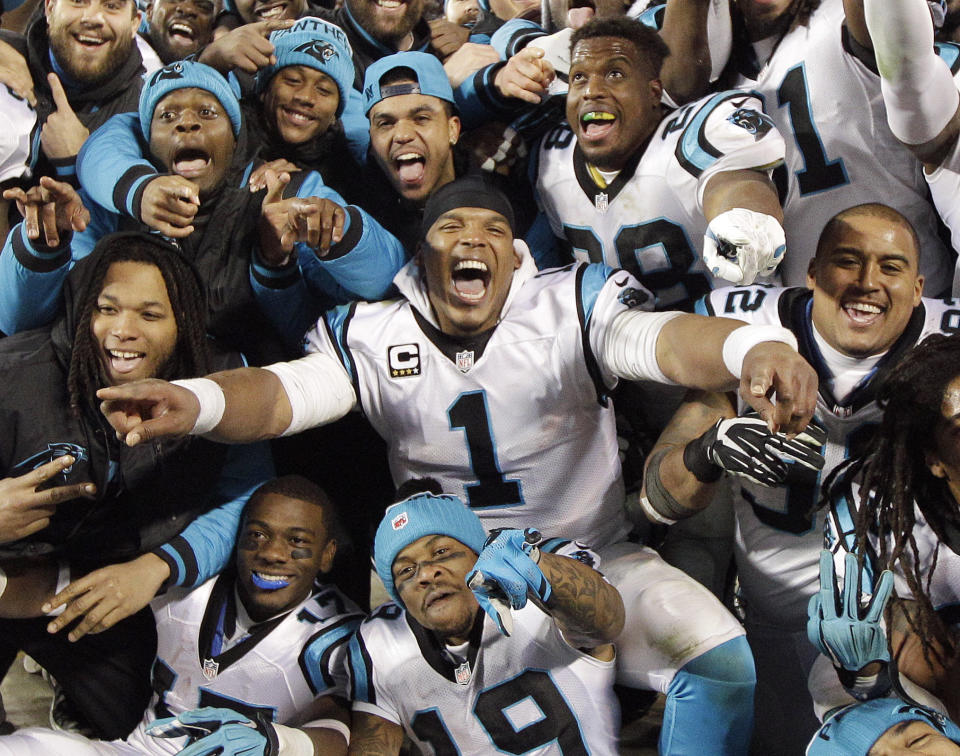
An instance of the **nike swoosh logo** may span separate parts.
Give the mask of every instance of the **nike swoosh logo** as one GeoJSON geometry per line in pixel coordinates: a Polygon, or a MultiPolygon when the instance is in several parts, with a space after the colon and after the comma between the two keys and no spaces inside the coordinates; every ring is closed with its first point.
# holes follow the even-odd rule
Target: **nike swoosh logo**
{"type": "Polygon", "coordinates": [[[615,285],[622,288],[627,283],[628,279],[629,278],[625,277],[618,281],[614,281],[615,285]]]}

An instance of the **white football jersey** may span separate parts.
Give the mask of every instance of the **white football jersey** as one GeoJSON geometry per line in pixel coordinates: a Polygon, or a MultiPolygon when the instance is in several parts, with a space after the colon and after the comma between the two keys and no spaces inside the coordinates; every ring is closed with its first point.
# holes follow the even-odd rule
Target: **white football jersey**
{"type": "Polygon", "coordinates": [[[578,263],[532,276],[512,292],[498,325],[473,343],[458,342],[438,331],[407,299],[373,303],[357,303],[332,311],[307,336],[307,350],[337,354],[353,381],[360,408],[388,444],[391,472],[397,485],[410,478],[434,477],[446,491],[462,498],[479,516],[487,529],[536,527],[543,533],[561,533],[599,547],[622,540],[630,530],[623,509],[624,495],[613,410],[605,394],[617,379],[602,374],[590,344],[620,312],[650,298],[626,272],[578,263]]]}
{"type": "MultiPolygon", "coordinates": [[[[946,543],[940,540],[916,504],[914,510],[916,521],[911,534],[917,545],[922,583],[934,607],[948,624],[960,626],[960,542],[946,543]],[[929,569],[936,563],[932,573],[929,569]]],[[[843,580],[845,572],[845,553],[855,550],[855,516],[865,497],[859,484],[855,479],[837,487],[832,498],[826,530],[826,545],[834,554],[834,562],[838,583],[843,580]]],[[[879,537],[875,531],[870,533],[869,559],[865,561],[862,591],[865,595],[871,593],[871,588],[880,568],[875,561],[879,552],[879,537]]],[[[913,595],[903,573],[903,564],[899,560],[893,569],[896,595],[907,598],[913,595]]],[[[913,557],[912,546],[906,545],[903,558],[910,564],[913,557]]],[[[953,502],[940,504],[930,503],[934,506],[955,506],[953,502]]],[[[888,536],[888,549],[893,543],[892,536],[888,536]]]]}
{"type": "MultiPolygon", "coordinates": [[[[714,291],[706,301],[708,314],[737,318],[751,323],[779,325],[788,328],[797,336],[800,353],[817,369],[820,384],[814,421],[827,431],[827,441],[822,451],[827,463],[820,473],[793,464],[785,486],[770,488],[731,476],[736,523],[735,547],[739,578],[749,611],[756,612],[764,622],[795,630],[805,626],[807,602],[817,588],[819,551],[823,548],[824,510],[816,511],[820,500],[820,484],[841,462],[865,449],[883,413],[873,401],[874,377],[897,362],[913,346],[931,333],[960,330],[960,302],[923,299],[900,338],[865,379],[840,404],[830,390],[831,374],[814,341],[810,321],[811,290],[754,286],[714,291]]],[[[748,409],[741,401],[739,411],[748,409]]]]}
{"type": "Polygon", "coordinates": [[[348,667],[354,711],[372,714],[401,725],[424,754],[489,754],[495,752],[533,754],[618,754],[619,706],[613,693],[614,661],[601,661],[568,645],[553,619],[529,602],[525,608],[513,611],[514,631],[510,637],[503,636],[484,612],[479,613],[464,660],[452,658],[434,637],[393,603],[384,604],[364,623],[350,643],[348,667]]]}
{"type": "Polygon", "coordinates": [[[294,723],[315,698],[324,695],[346,696],[344,663],[347,643],[364,615],[334,587],[327,586],[276,621],[271,620],[254,627],[249,637],[219,654],[211,653],[222,609],[229,620],[233,605],[233,581],[221,575],[192,590],[175,589],[152,602],[157,623],[158,649],[152,672],[154,696],[138,728],[126,739],[129,745],[142,747],[146,753],[177,753],[185,746],[186,738],[161,739],[147,735],[146,729],[155,719],[206,706],[230,708],[248,716],[262,710],[276,723],[294,723]]]}
{"type": "MultiPolygon", "coordinates": [[[[926,291],[932,296],[942,295],[951,285],[950,257],[939,237],[936,214],[929,200],[920,162],[890,133],[878,75],[853,54],[853,43],[843,25],[843,0],[824,0],[806,26],[799,26],[784,36],[769,61],[758,69],[740,73],[733,86],[756,90],[764,99],[766,113],[774,120],[786,143],[786,189],[784,209],[787,252],[779,270],[786,285],[804,285],[808,262],[814,255],[819,235],[827,221],[839,211],[862,203],[879,202],[896,208],[910,220],[919,235],[922,249],[921,272],[926,276],[926,291]]],[[[941,53],[957,60],[951,45],[941,53]]]]}
{"type": "Polygon", "coordinates": [[[714,287],[730,284],[709,274],[702,262],[703,237],[707,226],[702,207],[703,192],[709,180],[719,172],[743,169],[768,170],[784,161],[784,142],[768,117],[763,114],[761,101],[747,92],[729,91],[712,95],[678,109],[661,123],[642,152],[638,152],[606,188],[600,188],[591,176],[570,126],[563,124],[546,135],[540,143],[536,193],[554,234],[571,245],[575,257],[628,270],[657,296],[657,309],[692,309],[694,302],[714,287]]]}
{"type": "Polygon", "coordinates": [[[0,85],[0,111],[4,114],[6,127],[0,131],[0,182],[31,178],[31,146],[36,142],[34,150],[39,150],[40,131],[37,125],[36,111],[25,100],[12,93],[8,87],[0,85]]]}

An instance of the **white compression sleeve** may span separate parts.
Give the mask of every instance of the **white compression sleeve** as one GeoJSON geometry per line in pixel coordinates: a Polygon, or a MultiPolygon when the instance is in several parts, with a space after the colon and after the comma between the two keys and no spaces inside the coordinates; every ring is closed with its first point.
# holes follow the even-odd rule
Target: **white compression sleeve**
{"type": "Polygon", "coordinates": [[[292,435],[314,427],[334,421],[346,415],[357,403],[357,397],[350,379],[342,364],[334,357],[323,353],[312,353],[295,361],[274,364],[263,368],[274,373],[280,380],[290,402],[293,415],[291,423],[282,435],[292,435]]]}
{"type": "Polygon", "coordinates": [[[890,127],[895,136],[906,144],[917,145],[928,142],[938,136],[954,115],[960,102],[960,95],[947,65],[934,51],[934,29],[926,0],[864,0],[865,19],[871,36],[881,80],[881,87],[890,127]]]}
{"type": "Polygon", "coordinates": [[[604,342],[602,359],[608,371],[618,377],[630,380],[648,380],[668,384],[675,384],[660,369],[656,356],[657,341],[664,324],[683,314],[679,312],[666,312],[658,313],[633,310],[627,310],[616,316],[609,328],[604,342]]]}

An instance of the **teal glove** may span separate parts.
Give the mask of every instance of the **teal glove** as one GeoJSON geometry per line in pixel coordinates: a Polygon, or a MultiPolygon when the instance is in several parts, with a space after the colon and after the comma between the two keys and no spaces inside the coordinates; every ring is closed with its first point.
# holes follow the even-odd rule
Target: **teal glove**
{"type": "Polygon", "coordinates": [[[154,721],[147,729],[147,733],[153,737],[168,738],[191,736],[191,743],[180,752],[180,756],[278,756],[279,745],[275,729],[265,715],[258,715],[255,721],[228,708],[205,707],[184,712],[177,716],[154,721]]]}
{"type": "Polygon", "coordinates": [[[538,530],[499,529],[492,531],[488,537],[473,569],[467,576],[467,584],[474,593],[479,604],[497,625],[503,635],[509,635],[513,624],[509,619],[509,608],[520,609],[526,605],[529,592],[544,606],[552,594],[551,585],[538,566],[539,550],[536,545],[542,540],[538,530]]]}
{"type": "Polygon", "coordinates": [[[820,556],[820,590],[809,601],[807,632],[809,640],[840,669],[855,672],[873,662],[890,662],[890,657],[886,634],[881,624],[884,609],[893,591],[893,574],[885,569],[877,583],[875,591],[861,618],[857,557],[849,552],[845,557],[845,577],[842,592],[842,613],[838,608],[838,594],[832,554],[824,549],[820,556]]]}

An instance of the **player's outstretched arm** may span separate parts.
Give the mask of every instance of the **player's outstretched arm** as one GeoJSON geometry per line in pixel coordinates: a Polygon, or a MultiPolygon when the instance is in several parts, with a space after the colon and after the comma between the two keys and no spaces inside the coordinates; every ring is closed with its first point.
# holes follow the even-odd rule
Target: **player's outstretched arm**
{"type": "Polygon", "coordinates": [[[818,383],[816,372],[796,351],[795,338],[784,329],[768,326],[747,326],[736,320],[683,314],[668,321],[662,326],[656,344],[656,358],[660,369],[668,378],[681,385],[704,390],[725,391],[739,388],[742,397],[767,423],[772,432],[798,433],[809,423],[815,409],[818,383]]]}
{"type": "MultiPolygon", "coordinates": [[[[466,580],[481,606],[498,625],[504,635],[512,633],[512,622],[508,617],[508,606],[517,609],[524,608],[529,597],[551,613],[570,644],[580,648],[596,649],[612,642],[623,630],[624,616],[623,603],[618,591],[591,567],[573,558],[541,552],[538,546],[542,539],[539,532],[531,528],[525,529],[495,529],[488,537],[472,570],[466,580]]],[[[598,656],[608,653],[605,648],[598,656]]]]}
{"type": "Polygon", "coordinates": [[[401,726],[375,715],[354,711],[353,716],[353,722],[351,730],[351,740],[347,756],[396,756],[400,751],[403,741],[403,730],[401,726]]]}
{"type": "Polygon", "coordinates": [[[97,394],[102,403],[101,410],[121,438],[130,446],[163,437],[179,437],[191,434],[209,434],[212,439],[230,443],[244,443],[279,436],[291,423],[292,409],[280,379],[272,371],[256,368],[242,368],[214,374],[206,379],[193,379],[187,384],[190,388],[164,381],[152,379],[101,389],[97,394]]]}
{"type": "Polygon", "coordinates": [[[589,566],[573,558],[549,553],[541,553],[538,565],[551,586],[551,596],[547,606],[569,643],[581,648],[596,648],[613,642],[623,630],[625,612],[622,598],[616,588],[606,581],[601,574],[589,566]]]}

